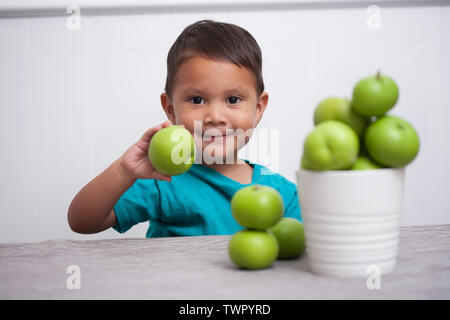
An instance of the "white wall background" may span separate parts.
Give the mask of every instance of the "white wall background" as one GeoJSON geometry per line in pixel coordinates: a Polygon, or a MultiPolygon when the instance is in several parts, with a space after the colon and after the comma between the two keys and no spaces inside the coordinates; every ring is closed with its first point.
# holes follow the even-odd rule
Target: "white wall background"
{"type": "Polygon", "coordinates": [[[70,230],[66,218],[68,206],[77,192],[116,159],[149,128],[166,120],[158,97],[163,90],[166,74],[166,56],[171,45],[186,26],[200,19],[210,19],[238,24],[253,34],[263,51],[263,76],[270,96],[269,105],[259,128],[280,130],[280,159],[278,172],[295,183],[294,174],[299,165],[303,140],[313,127],[312,116],[314,108],[320,100],[330,95],[350,97],[353,86],[361,78],[374,73],[379,69],[395,79],[400,87],[400,99],[392,113],[403,117],[414,125],[421,137],[421,149],[418,157],[407,169],[403,218],[402,225],[450,223],[450,177],[448,166],[450,151],[450,33],[450,7],[434,1],[430,6],[402,3],[392,6],[386,0],[381,3],[381,30],[371,29],[366,26],[368,1],[332,1],[316,6],[300,1],[292,1],[290,5],[262,4],[258,2],[239,8],[234,1],[228,6],[214,6],[214,2],[190,10],[189,1],[177,1],[185,6],[147,7],[143,10],[117,7],[108,16],[108,1],[97,1],[101,6],[85,16],[82,5],[81,27],[78,31],[66,28],[68,14],[60,1],[55,10],[40,10],[36,1],[30,9],[26,0],[22,7],[19,2],[5,2],[0,5],[0,116],[1,144],[0,242],[23,242],[40,241],[55,238],[90,239],[124,237],[145,237],[147,223],[140,224],[122,236],[113,230],[94,235],[77,235],[70,230]]]}

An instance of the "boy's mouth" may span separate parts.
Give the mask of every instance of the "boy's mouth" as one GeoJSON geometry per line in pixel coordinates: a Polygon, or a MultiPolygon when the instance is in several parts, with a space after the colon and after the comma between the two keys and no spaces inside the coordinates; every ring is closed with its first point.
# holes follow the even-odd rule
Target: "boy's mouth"
{"type": "Polygon", "coordinates": [[[222,135],[204,135],[203,137],[203,141],[210,141],[214,142],[216,140],[226,139],[235,135],[231,134],[224,134],[222,135]]]}
{"type": "Polygon", "coordinates": [[[219,136],[214,136],[206,137],[206,140],[209,141],[209,140],[213,142],[217,139],[222,139],[226,136],[224,135],[217,135],[219,136]]]}

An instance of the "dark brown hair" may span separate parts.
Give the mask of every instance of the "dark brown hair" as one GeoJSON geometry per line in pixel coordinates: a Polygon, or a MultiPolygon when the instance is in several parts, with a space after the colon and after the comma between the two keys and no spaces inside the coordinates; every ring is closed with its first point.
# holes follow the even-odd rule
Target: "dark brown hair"
{"type": "Polygon", "coordinates": [[[167,75],[165,87],[166,94],[172,99],[173,87],[176,74],[180,66],[190,58],[197,56],[202,56],[209,59],[216,60],[225,60],[231,62],[240,67],[244,67],[251,71],[255,76],[255,85],[258,98],[264,90],[264,84],[262,76],[262,56],[260,48],[256,41],[250,33],[237,25],[209,20],[201,20],[186,27],[176,40],[168,52],[167,61],[167,75]]]}

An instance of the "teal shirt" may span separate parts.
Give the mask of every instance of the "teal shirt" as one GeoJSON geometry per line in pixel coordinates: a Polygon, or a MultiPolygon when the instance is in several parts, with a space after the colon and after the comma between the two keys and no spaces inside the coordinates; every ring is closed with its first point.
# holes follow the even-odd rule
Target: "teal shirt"
{"type": "Polygon", "coordinates": [[[244,228],[234,220],[231,213],[230,202],[235,192],[243,187],[253,184],[269,185],[279,191],[283,199],[285,208],[284,217],[292,217],[301,221],[300,208],[296,185],[282,176],[271,171],[265,167],[244,159],[242,159],[253,167],[252,184],[242,184],[227,177],[216,171],[201,164],[194,164],[186,173],[173,177],[171,182],[152,179],[138,179],[120,198],[114,207],[118,224],[112,228],[123,234],[134,225],[142,222],[149,221],[149,226],[146,237],[190,236],[203,235],[230,235],[244,228]]]}

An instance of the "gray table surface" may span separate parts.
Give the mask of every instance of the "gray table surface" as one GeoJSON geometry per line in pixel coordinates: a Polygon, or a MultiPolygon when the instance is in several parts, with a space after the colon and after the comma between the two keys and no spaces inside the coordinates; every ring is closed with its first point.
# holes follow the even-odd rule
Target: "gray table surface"
{"type": "Polygon", "coordinates": [[[392,273],[380,276],[380,289],[369,289],[365,279],[334,278],[317,275],[309,271],[307,253],[297,260],[277,260],[270,268],[259,270],[245,270],[235,267],[229,259],[227,248],[230,236],[208,236],[144,239],[91,240],[85,241],[63,240],[53,240],[37,243],[0,244],[0,299],[213,299],[410,299],[450,299],[450,225],[401,227],[399,252],[396,269],[392,273]],[[80,289],[68,289],[66,282],[72,275],[66,271],[71,264],[80,267],[80,289]]]}

